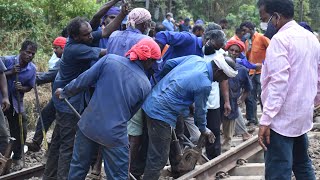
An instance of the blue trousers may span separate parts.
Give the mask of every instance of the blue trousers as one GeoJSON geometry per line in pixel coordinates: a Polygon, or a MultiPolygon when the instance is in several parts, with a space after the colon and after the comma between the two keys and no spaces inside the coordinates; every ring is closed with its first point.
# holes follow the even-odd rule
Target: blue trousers
{"type": "Polygon", "coordinates": [[[312,163],[308,155],[308,139],[307,134],[302,135],[298,137],[286,137],[279,134],[271,130],[270,139],[270,143],[267,147],[267,151],[265,153],[265,180],[291,180],[292,170],[297,180],[315,180],[315,173],[312,167],[312,163]]]}
{"type": "Polygon", "coordinates": [[[104,162],[104,166],[107,177],[107,179],[114,180],[125,180],[129,179],[129,146],[119,147],[111,147],[113,148],[102,146],[88,138],[79,130],[78,130],[76,135],[75,140],[72,159],[71,161],[69,173],[68,180],[84,180],[86,176],[92,162],[92,156],[98,151],[99,145],[101,149],[104,162]]]}
{"type": "Polygon", "coordinates": [[[246,116],[247,120],[251,123],[257,124],[258,123],[257,114],[257,102],[259,97],[260,99],[261,89],[260,74],[257,74],[249,76],[252,78],[251,80],[253,88],[250,92],[249,96],[248,97],[245,102],[246,106],[246,116]]]}

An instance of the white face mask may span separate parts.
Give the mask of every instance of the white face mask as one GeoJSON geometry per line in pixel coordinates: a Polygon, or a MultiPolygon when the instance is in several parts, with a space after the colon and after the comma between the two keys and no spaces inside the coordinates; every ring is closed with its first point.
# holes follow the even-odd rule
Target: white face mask
{"type": "Polygon", "coordinates": [[[268,23],[266,22],[261,22],[260,25],[261,30],[266,31],[268,26],[268,23]]]}
{"type": "Polygon", "coordinates": [[[145,30],[146,31],[142,33],[145,35],[149,35],[150,29],[151,28],[148,28],[145,30]]]}

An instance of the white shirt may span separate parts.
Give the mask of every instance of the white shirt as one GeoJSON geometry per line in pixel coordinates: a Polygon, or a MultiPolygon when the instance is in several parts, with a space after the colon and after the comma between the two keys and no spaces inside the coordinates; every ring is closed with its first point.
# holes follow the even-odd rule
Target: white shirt
{"type": "Polygon", "coordinates": [[[59,61],[60,58],[57,57],[55,53],[54,52],[49,61],[49,69],[52,69],[55,65],[57,61],[59,61]]]}
{"type": "MultiPolygon", "coordinates": [[[[220,108],[220,96],[219,83],[215,81],[212,84],[212,89],[209,95],[207,103],[207,109],[216,109],[220,108]]],[[[204,56],[204,60],[208,62],[208,61],[212,61],[214,59],[224,58],[225,51],[221,49],[218,51],[215,52],[217,53],[210,55],[206,55],[204,56]]]]}

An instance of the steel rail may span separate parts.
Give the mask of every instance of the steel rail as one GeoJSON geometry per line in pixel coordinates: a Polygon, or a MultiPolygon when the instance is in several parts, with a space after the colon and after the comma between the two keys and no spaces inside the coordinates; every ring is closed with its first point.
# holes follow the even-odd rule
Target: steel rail
{"type": "Polygon", "coordinates": [[[0,180],[23,180],[28,179],[34,177],[41,177],[43,174],[45,167],[45,165],[41,164],[43,165],[37,165],[29,168],[23,169],[19,171],[13,172],[9,174],[1,176],[0,175],[0,180]]]}
{"type": "Polygon", "coordinates": [[[194,170],[178,178],[177,180],[186,180],[195,179],[204,180],[208,179],[213,180],[211,179],[216,179],[217,174],[221,172],[227,172],[237,166],[237,161],[241,159],[247,159],[262,150],[258,142],[258,136],[256,135],[250,139],[215,158],[204,164],[199,166],[194,170]]]}

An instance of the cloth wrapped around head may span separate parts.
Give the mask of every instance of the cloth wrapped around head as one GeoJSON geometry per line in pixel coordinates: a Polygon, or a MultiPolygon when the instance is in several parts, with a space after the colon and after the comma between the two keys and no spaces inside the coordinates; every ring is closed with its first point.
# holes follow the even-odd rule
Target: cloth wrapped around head
{"type": "Polygon", "coordinates": [[[129,26],[133,28],[135,28],[135,25],[140,24],[144,22],[151,21],[151,15],[149,11],[143,8],[134,8],[128,15],[127,27],[128,26],[129,26]]]}
{"type": "Polygon", "coordinates": [[[105,16],[114,15],[119,15],[120,13],[120,8],[118,7],[114,6],[110,8],[105,15],[105,16]]]}
{"type": "Polygon", "coordinates": [[[153,39],[149,38],[145,38],[141,40],[130,49],[125,55],[125,56],[129,56],[131,61],[139,60],[141,61],[145,61],[149,59],[154,59],[159,60],[161,57],[161,51],[159,46],[153,39]]]}
{"type": "Polygon", "coordinates": [[[115,6],[114,6],[110,8],[107,12],[102,18],[102,22],[104,22],[104,20],[108,17],[106,16],[115,15],[116,16],[120,14],[120,8],[115,6]]]}
{"type": "Polygon", "coordinates": [[[242,41],[231,39],[233,40],[229,40],[226,45],[225,48],[225,50],[228,50],[232,45],[236,45],[240,48],[240,52],[243,52],[245,49],[245,45],[242,41]]]}
{"type": "MultiPolygon", "coordinates": [[[[231,67],[226,61],[224,58],[214,58],[213,60],[216,65],[217,65],[219,69],[223,70],[223,71],[227,76],[231,78],[235,77],[238,73],[238,71],[234,68],[236,67],[231,67]]],[[[231,59],[230,61],[232,61],[231,59]]]]}
{"type": "Polygon", "coordinates": [[[65,37],[60,37],[62,36],[58,37],[53,41],[53,45],[58,46],[60,46],[63,50],[66,44],[66,40],[67,41],[65,37]]]}

